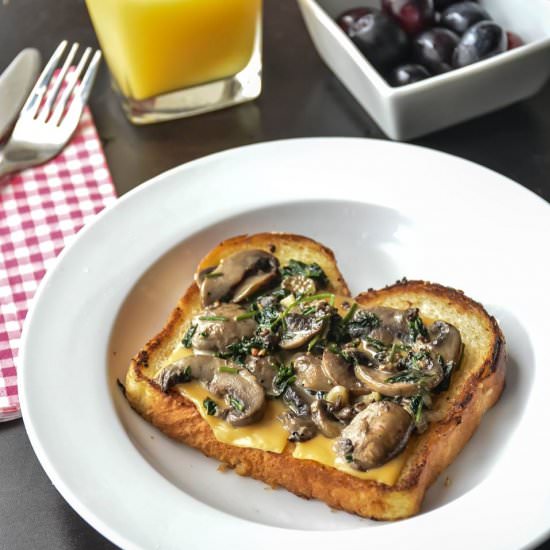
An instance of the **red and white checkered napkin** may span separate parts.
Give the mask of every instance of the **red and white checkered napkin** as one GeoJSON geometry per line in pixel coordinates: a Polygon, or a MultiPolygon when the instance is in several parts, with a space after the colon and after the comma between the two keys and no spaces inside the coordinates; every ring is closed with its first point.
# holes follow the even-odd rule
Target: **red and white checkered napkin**
{"type": "Polygon", "coordinates": [[[20,417],[16,369],[22,326],[33,296],[40,281],[59,253],[84,224],[88,222],[108,204],[116,200],[116,194],[90,112],[86,109],[76,132],[71,141],[61,154],[47,164],[0,178],[0,422],[20,417]]]}

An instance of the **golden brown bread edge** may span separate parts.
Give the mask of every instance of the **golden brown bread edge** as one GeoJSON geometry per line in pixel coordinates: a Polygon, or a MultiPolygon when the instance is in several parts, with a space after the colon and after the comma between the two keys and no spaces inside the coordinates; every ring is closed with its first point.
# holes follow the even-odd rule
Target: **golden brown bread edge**
{"type": "MultiPolygon", "coordinates": [[[[444,309],[449,315],[438,317],[457,324],[457,318],[465,319],[481,333],[480,339],[486,343],[483,350],[477,350],[475,369],[469,366],[469,355],[453,377],[451,387],[437,398],[434,408],[439,417],[423,435],[413,438],[411,451],[395,485],[390,486],[370,480],[362,480],[313,461],[292,458],[293,444],[289,443],[282,454],[224,444],[216,440],[210,427],[202,418],[193,403],[175,391],[165,395],[149,378],[166,360],[183,335],[187,313],[195,311],[200,307],[198,288],[193,283],[182,297],[162,332],[150,341],[132,360],[126,379],[126,397],[137,412],[167,435],[191,446],[235,469],[238,474],[252,477],[274,487],[283,487],[301,497],[319,499],[334,508],[374,519],[389,520],[404,518],[418,513],[426,490],[436,478],[454,459],[475,431],[485,411],[497,401],[503,389],[505,370],[505,341],[495,319],[488,315],[481,305],[466,297],[462,292],[436,284],[419,281],[403,281],[383,289],[360,294],[356,299],[363,306],[387,305],[394,307],[419,307],[422,314],[430,317],[444,309]]],[[[243,236],[225,241],[201,262],[200,269],[215,264],[220,258],[246,246],[273,250],[265,246],[275,245],[274,255],[292,253],[295,259],[302,259],[298,251],[306,246],[310,260],[316,255],[325,263],[329,260],[334,262],[329,274],[332,290],[347,295],[348,291],[331,252],[314,241],[291,235],[260,234],[251,237],[243,236]]],[[[465,343],[465,354],[474,352],[475,341],[465,343]]]]}

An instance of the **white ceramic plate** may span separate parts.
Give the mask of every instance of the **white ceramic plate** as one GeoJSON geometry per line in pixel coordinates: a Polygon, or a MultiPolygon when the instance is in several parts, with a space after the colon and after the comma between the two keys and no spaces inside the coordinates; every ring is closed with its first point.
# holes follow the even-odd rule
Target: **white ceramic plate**
{"type": "Polygon", "coordinates": [[[238,548],[242,550],[286,547],[326,549],[357,547],[382,548],[521,548],[542,540],[550,531],[550,470],[547,466],[548,389],[550,385],[548,330],[548,290],[549,256],[544,242],[550,234],[550,208],[547,203],[504,177],[463,160],[413,146],[366,140],[329,138],[282,141],[230,150],[177,168],[128,193],[81,233],[43,282],[25,327],[19,376],[24,419],[34,450],[56,487],[79,514],[114,543],[127,548],[238,548]],[[171,308],[190,281],[195,264],[204,253],[227,236],[273,229],[310,235],[333,249],[353,292],[390,283],[401,277],[428,279],[459,288],[480,301],[497,317],[508,340],[510,358],[506,392],[458,459],[429,491],[420,516],[395,523],[378,523],[331,510],[322,503],[302,500],[282,490],[267,490],[263,483],[217,471],[217,462],[164,437],[130,410],[116,386],[117,377],[122,379],[130,358],[163,324],[171,308]]]}

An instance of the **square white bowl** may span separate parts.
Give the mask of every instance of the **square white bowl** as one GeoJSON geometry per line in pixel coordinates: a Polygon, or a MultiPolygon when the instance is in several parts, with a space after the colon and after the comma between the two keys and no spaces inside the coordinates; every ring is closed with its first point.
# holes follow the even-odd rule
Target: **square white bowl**
{"type": "Polygon", "coordinates": [[[379,0],[298,0],[308,30],[320,56],[351,93],[390,138],[397,140],[412,139],[498,109],[531,96],[541,88],[550,76],[550,0],[479,0],[495,21],[508,31],[518,34],[527,43],[523,46],[469,66],[402,87],[391,87],[334,21],[337,16],[348,9],[359,6],[379,7],[379,0]]]}

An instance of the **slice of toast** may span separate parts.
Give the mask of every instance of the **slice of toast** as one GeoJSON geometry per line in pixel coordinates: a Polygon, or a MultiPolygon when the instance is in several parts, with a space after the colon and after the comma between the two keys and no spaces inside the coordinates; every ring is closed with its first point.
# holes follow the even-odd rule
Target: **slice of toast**
{"type": "MultiPolygon", "coordinates": [[[[429,283],[414,281],[399,283],[381,290],[364,293],[355,298],[364,307],[385,306],[400,308],[417,307],[424,318],[445,320],[460,330],[464,345],[464,353],[460,368],[453,373],[450,388],[438,396],[433,405],[432,418],[436,418],[425,433],[411,440],[404,466],[395,484],[391,486],[371,480],[361,479],[317,462],[293,458],[294,443],[289,443],[282,454],[230,445],[217,440],[208,424],[191,401],[175,391],[164,394],[153,380],[155,374],[166,362],[182,338],[191,318],[201,308],[198,287],[193,283],[179,302],[162,332],[148,343],[132,361],[126,377],[126,397],[135,410],[167,435],[194,447],[226,464],[242,475],[251,476],[272,486],[281,486],[302,497],[320,499],[332,507],[367,517],[386,520],[408,517],[418,512],[426,490],[444,468],[449,465],[471,436],[485,411],[498,400],[504,384],[505,358],[504,338],[495,320],[486,313],[482,306],[455,290],[429,283]]],[[[331,252],[317,243],[303,237],[281,234],[262,234],[249,237],[237,237],[224,242],[207,255],[199,265],[199,271],[217,264],[220,259],[244,248],[259,248],[271,252],[284,264],[291,259],[319,263],[329,278],[329,291],[346,296],[349,292],[331,252]]]]}

